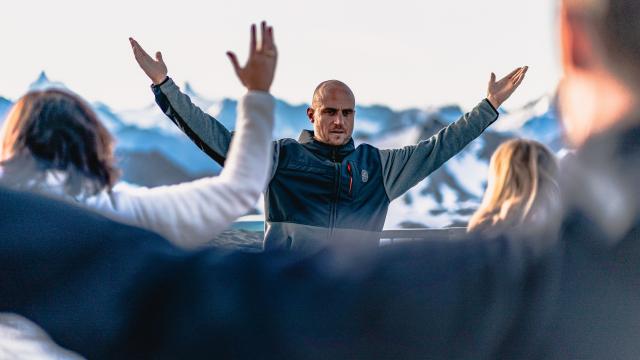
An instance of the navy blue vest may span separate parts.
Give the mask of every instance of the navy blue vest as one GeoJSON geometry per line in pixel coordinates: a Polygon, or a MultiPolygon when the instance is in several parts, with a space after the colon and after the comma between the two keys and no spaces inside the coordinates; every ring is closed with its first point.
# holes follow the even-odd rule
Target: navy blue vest
{"type": "MultiPolygon", "coordinates": [[[[278,150],[278,165],[265,195],[266,209],[266,220],[270,223],[289,223],[334,229],[350,229],[377,232],[382,231],[388,207],[390,202],[384,187],[379,151],[373,146],[364,144],[354,148],[353,138],[343,146],[328,145],[315,140],[311,131],[304,130],[298,141],[291,139],[280,139],[276,146],[278,150]]],[[[265,242],[265,249],[270,246],[265,242]]]]}

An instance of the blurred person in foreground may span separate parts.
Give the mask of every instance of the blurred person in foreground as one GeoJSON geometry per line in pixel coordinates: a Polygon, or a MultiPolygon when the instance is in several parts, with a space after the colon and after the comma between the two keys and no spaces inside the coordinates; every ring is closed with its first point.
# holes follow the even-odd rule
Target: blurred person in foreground
{"type": "MultiPolygon", "coordinates": [[[[206,244],[238,218],[252,210],[266,184],[271,158],[270,154],[275,102],[269,91],[274,76],[277,54],[270,28],[263,27],[261,46],[255,45],[245,68],[239,69],[238,76],[249,92],[239,101],[237,132],[231,145],[227,165],[219,175],[177,185],[147,188],[114,187],[119,174],[114,157],[114,139],[87,103],[78,96],[62,90],[54,89],[30,92],[17,101],[3,125],[0,156],[0,184],[14,189],[34,191],[59,197],[85,205],[117,220],[157,232],[178,245],[187,248],[195,248],[206,244]]],[[[252,34],[252,43],[256,45],[255,30],[252,34]]]]}
{"type": "Polygon", "coordinates": [[[361,262],[340,264],[325,252],[303,257],[295,253],[248,254],[236,253],[225,256],[215,249],[189,254],[173,248],[153,236],[47,200],[0,189],[2,213],[0,251],[0,311],[14,311],[43,327],[57,343],[90,358],[125,357],[327,358],[544,359],[634,359],[640,352],[640,222],[637,185],[640,181],[640,119],[639,101],[640,3],[634,0],[563,1],[560,16],[564,74],[560,97],[567,135],[578,148],[576,157],[560,171],[566,210],[559,238],[542,251],[530,252],[530,244],[541,240],[538,236],[521,242],[502,236],[484,241],[424,241],[387,246],[361,262]],[[85,220],[94,226],[73,229],[57,226],[61,214],[85,220]],[[37,220],[46,231],[25,234],[37,220]],[[51,236],[60,236],[60,242],[51,241],[51,236]]]}
{"type": "MultiPolygon", "coordinates": [[[[356,108],[355,96],[347,85],[337,80],[324,81],[315,88],[306,115],[314,130],[303,130],[298,139],[280,139],[273,142],[273,161],[265,196],[265,232],[263,245],[265,250],[286,249],[309,253],[329,247],[347,254],[377,248],[390,202],[399,197],[461,151],[498,118],[497,110],[517,89],[524,79],[528,67],[519,67],[500,80],[492,72],[487,88],[487,95],[476,107],[430,138],[399,149],[379,149],[368,144],[355,145],[352,136],[355,124],[356,108]]],[[[224,165],[232,135],[220,122],[193,104],[168,75],[167,67],[160,53],[153,60],[136,41],[132,39],[131,43],[140,66],[153,83],[152,87],[158,106],[199,148],[219,164],[224,165]]]]}
{"type": "Polygon", "coordinates": [[[469,232],[487,237],[494,237],[506,233],[512,236],[528,236],[556,231],[551,223],[557,220],[561,205],[560,192],[558,181],[558,164],[554,154],[545,146],[537,141],[521,139],[514,139],[501,144],[492,155],[489,166],[489,174],[487,187],[480,206],[470,219],[468,227],[469,232]]]}
{"type": "Polygon", "coordinates": [[[557,301],[553,319],[546,331],[548,351],[542,355],[547,358],[600,359],[624,359],[639,358],[640,346],[637,336],[640,330],[640,222],[640,78],[640,2],[635,0],[563,0],[560,15],[561,62],[565,73],[559,87],[559,106],[568,141],[578,150],[572,158],[562,162],[561,183],[566,213],[559,244],[563,255],[557,301]]]}

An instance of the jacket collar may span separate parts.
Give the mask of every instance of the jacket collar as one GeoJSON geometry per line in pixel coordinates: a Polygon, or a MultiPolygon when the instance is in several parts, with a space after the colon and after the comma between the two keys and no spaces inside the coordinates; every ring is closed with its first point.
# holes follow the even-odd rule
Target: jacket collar
{"type": "Polygon", "coordinates": [[[568,212],[582,214],[602,232],[601,236],[593,236],[594,243],[599,244],[607,242],[609,245],[617,243],[632,227],[640,224],[640,198],[637,194],[637,185],[640,180],[640,125],[636,123],[620,123],[620,125],[593,137],[585,142],[575,153],[564,158],[561,163],[561,185],[563,198],[568,212]]]}
{"type": "Polygon", "coordinates": [[[334,161],[340,162],[348,155],[355,150],[353,138],[350,138],[346,144],[337,146],[326,144],[315,139],[313,131],[307,130],[303,130],[300,135],[298,141],[301,144],[306,148],[315,154],[323,158],[334,161]]]}
{"type": "Polygon", "coordinates": [[[591,160],[601,160],[606,163],[612,160],[622,160],[636,162],[640,161],[639,155],[640,151],[640,121],[633,122],[629,121],[625,121],[601,134],[595,135],[584,144],[577,152],[583,157],[591,157],[591,160]]]}

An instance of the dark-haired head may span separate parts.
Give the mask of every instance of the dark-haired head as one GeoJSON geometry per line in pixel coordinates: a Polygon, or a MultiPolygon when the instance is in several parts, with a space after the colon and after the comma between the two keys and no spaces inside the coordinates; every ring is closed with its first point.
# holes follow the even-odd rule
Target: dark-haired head
{"type": "MultiPolygon", "coordinates": [[[[0,162],[3,168],[3,178],[11,178],[12,173],[20,173],[24,167],[34,166],[41,173],[51,170],[63,171],[67,174],[65,186],[68,192],[74,196],[79,194],[92,195],[104,189],[111,189],[117,180],[119,175],[113,154],[113,137],[99,120],[96,114],[85,101],[78,96],[66,91],[55,89],[41,91],[31,91],[18,100],[6,119],[2,132],[2,140],[0,162]]],[[[14,178],[14,180],[23,181],[27,179],[14,178]]]]}

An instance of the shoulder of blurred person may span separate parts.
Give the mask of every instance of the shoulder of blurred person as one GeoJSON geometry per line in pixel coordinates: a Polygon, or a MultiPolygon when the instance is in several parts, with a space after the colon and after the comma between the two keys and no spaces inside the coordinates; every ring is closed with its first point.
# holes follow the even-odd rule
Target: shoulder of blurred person
{"type": "Polygon", "coordinates": [[[580,358],[589,359],[612,358],[635,358],[640,352],[640,343],[636,340],[640,329],[640,250],[640,193],[637,188],[640,183],[640,125],[632,125],[628,122],[622,122],[619,126],[590,139],[570,158],[563,162],[561,180],[564,201],[566,206],[560,239],[560,245],[563,259],[560,271],[562,282],[554,317],[554,324],[547,330],[551,345],[545,358],[580,358]]]}
{"type": "Polygon", "coordinates": [[[32,193],[20,192],[0,187],[0,212],[3,218],[0,222],[0,268],[0,306],[3,310],[19,314],[41,326],[61,346],[83,354],[108,354],[120,340],[121,331],[136,315],[129,306],[136,307],[136,296],[145,289],[158,285],[158,274],[162,272],[166,263],[159,259],[153,266],[146,266],[144,273],[139,272],[149,258],[160,255],[169,256],[183,254],[159,236],[144,230],[120,224],[80,207],[32,193]],[[130,305],[123,302],[126,297],[130,305]]]}
{"type": "MultiPolygon", "coordinates": [[[[640,122],[623,121],[617,126],[588,140],[581,148],[562,164],[561,179],[563,201],[568,219],[584,218],[589,220],[593,226],[599,228],[603,237],[594,239],[593,246],[611,247],[618,245],[633,227],[640,222],[640,194],[637,187],[640,182],[640,122]]],[[[640,121],[640,112],[636,117],[640,121]]]]}
{"type": "Polygon", "coordinates": [[[404,358],[430,356],[452,358],[515,356],[534,348],[546,318],[554,274],[548,264],[528,249],[527,243],[503,237],[481,241],[426,241],[387,247],[355,259],[345,259],[342,254],[298,255],[290,252],[262,254],[227,253],[211,250],[196,252],[180,251],[158,237],[145,231],[118,224],[73,206],[34,195],[0,189],[2,215],[0,257],[3,271],[0,275],[0,308],[23,316],[41,326],[57,344],[89,358],[132,356],[144,354],[199,356],[214,354],[254,359],[257,350],[271,354],[273,358],[309,354],[313,357],[342,358],[357,355],[365,358],[396,357],[404,358]]]}
{"type": "Polygon", "coordinates": [[[559,11],[561,55],[563,77],[558,88],[560,112],[566,137],[578,150],[561,164],[561,186],[565,211],[559,245],[562,254],[561,281],[553,323],[547,330],[547,346],[543,358],[618,359],[637,358],[640,351],[637,335],[640,331],[640,196],[637,188],[640,178],[640,113],[637,108],[640,97],[640,23],[637,19],[640,13],[640,2],[633,0],[601,0],[593,1],[563,0],[559,11]]]}

